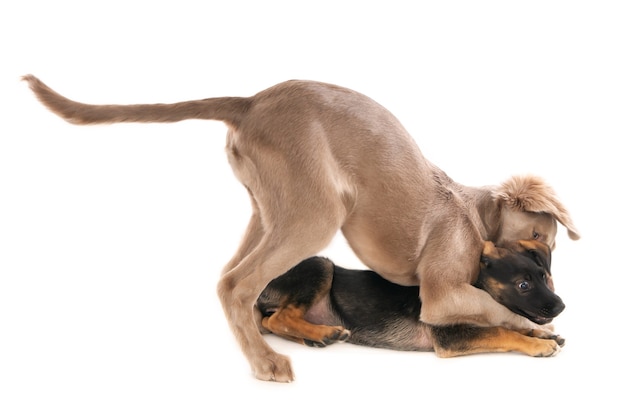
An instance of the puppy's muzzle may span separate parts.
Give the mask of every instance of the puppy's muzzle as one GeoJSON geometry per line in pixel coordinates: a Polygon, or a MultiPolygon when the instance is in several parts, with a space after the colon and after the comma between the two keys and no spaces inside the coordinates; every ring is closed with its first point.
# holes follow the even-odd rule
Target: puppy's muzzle
{"type": "Polygon", "coordinates": [[[538,324],[548,324],[556,317],[565,309],[565,305],[560,297],[556,296],[556,298],[551,302],[543,305],[539,310],[537,315],[530,315],[529,319],[538,324]]]}

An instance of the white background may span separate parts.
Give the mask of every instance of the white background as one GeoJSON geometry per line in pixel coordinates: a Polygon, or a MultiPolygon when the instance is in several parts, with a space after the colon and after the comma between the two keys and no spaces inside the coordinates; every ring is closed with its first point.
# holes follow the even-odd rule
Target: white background
{"type": "MultiPolygon", "coordinates": [[[[3,1],[0,15],[0,416],[168,416],[301,414],[308,415],[460,415],[565,415],[574,412],[624,416],[623,300],[625,296],[623,190],[626,129],[626,17],[623,2],[589,1],[292,2],[262,1],[131,1],[84,2],[79,1],[3,1]],[[317,350],[267,337],[272,345],[292,358],[297,380],[289,385],[255,381],[228,328],[215,293],[219,272],[240,241],[250,211],[246,194],[231,172],[223,152],[225,128],[220,122],[192,121],[171,125],[127,125],[80,127],[68,124],[42,108],[19,77],[31,72],[69,98],[92,103],[169,102],[223,95],[251,95],[284,79],[312,79],[339,84],[363,92],[391,110],[404,124],[427,157],[457,181],[469,185],[497,184],[512,174],[534,173],[547,179],[570,210],[583,238],[573,243],[561,228],[552,262],[556,287],[568,307],[554,323],[568,342],[558,357],[538,359],[515,354],[495,354],[440,360],[432,353],[405,353],[342,345],[317,350]]],[[[340,236],[325,253],[342,265],[360,267],[340,236]]]]}

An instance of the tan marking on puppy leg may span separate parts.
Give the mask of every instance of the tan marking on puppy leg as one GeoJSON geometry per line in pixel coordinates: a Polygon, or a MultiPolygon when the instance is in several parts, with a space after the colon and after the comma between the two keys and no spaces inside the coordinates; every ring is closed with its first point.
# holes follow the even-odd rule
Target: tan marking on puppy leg
{"type": "Polygon", "coordinates": [[[270,316],[263,319],[262,324],[266,329],[275,334],[288,339],[302,343],[306,340],[312,341],[321,346],[344,340],[349,336],[350,332],[346,329],[340,326],[329,326],[312,324],[304,319],[305,310],[289,305],[280,309],[270,316]]]}
{"type": "Polygon", "coordinates": [[[453,347],[445,348],[435,345],[435,351],[438,357],[452,357],[480,353],[511,352],[517,352],[536,357],[546,357],[556,355],[560,350],[559,344],[554,340],[527,336],[516,331],[500,327],[483,329],[481,336],[467,340],[457,344],[453,347]]]}

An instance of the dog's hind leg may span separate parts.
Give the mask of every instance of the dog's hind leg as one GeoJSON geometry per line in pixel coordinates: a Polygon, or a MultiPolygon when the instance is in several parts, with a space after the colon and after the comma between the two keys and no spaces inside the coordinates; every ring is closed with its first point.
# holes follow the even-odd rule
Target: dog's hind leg
{"type": "Polygon", "coordinates": [[[288,358],[275,352],[266,342],[259,331],[255,322],[254,311],[254,305],[259,295],[268,283],[274,278],[289,269],[303,259],[308,257],[322,249],[328,244],[334,235],[334,231],[329,233],[327,239],[318,241],[314,246],[307,242],[303,246],[297,238],[287,239],[281,238],[283,245],[270,236],[266,235],[255,249],[234,268],[223,276],[218,285],[218,292],[226,317],[233,332],[252,368],[253,373],[258,379],[271,381],[286,382],[292,381],[294,377],[288,358]]]}
{"type": "MultiPolygon", "coordinates": [[[[264,121],[268,115],[248,114],[248,118],[260,117],[256,122],[244,123],[238,128],[228,130],[226,150],[229,162],[236,177],[247,189],[251,198],[254,212],[246,235],[239,250],[227,266],[218,286],[218,294],[228,322],[257,379],[287,382],[293,380],[293,372],[288,358],[273,351],[262,336],[255,321],[254,306],[259,296],[271,280],[281,275],[303,260],[316,254],[330,244],[347,217],[350,190],[339,166],[335,164],[325,134],[316,123],[306,124],[289,118],[269,128],[264,121]],[[300,138],[294,138],[293,127],[282,127],[298,122],[300,138]]],[[[284,117],[280,112],[277,117],[284,117]]]]}
{"type": "Polygon", "coordinates": [[[228,263],[222,268],[222,276],[228,272],[241,262],[241,260],[251,252],[260,242],[263,236],[263,228],[258,206],[256,201],[249,191],[251,201],[252,213],[249,223],[237,251],[228,263]]]}
{"type": "MultiPolygon", "coordinates": [[[[310,226],[302,227],[296,219],[283,219],[279,222],[273,222],[274,226],[269,233],[265,233],[256,247],[236,266],[224,274],[218,285],[218,294],[231,329],[250,364],[257,379],[284,382],[292,381],[294,377],[289,359],[275,352],[266,342],[259,331],[254,316],[254,306],[260,294],[272,279],[282,274],[303,260],[317,253],[329,244],[339,228],[342,219],[332,214],[334,210],[324,210],[321,204],[309,210],[322,210],[328,214],[310,226]]],[[[311,213],[302,212],[297,215],[310,215],[311,213]]]]}

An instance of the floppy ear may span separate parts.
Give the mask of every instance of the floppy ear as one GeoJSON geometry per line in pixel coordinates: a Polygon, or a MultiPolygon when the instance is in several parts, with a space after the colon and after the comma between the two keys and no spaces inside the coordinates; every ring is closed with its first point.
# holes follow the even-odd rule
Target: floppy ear
{"type": "Polygon", "coordinates": [[[489,267],[491,264],[491,260],[500,257],[498,252],[493,242],[489,241],[485,241],[480,261],[483,267],[489,267]]]}
{"type": "Polygon", "coordinates": [[[567,228],[569,237],[573,240],[578,240],[580,236],[570,217],[569,213],[558,199],[552,188],[539,177],[530,176],[514,176],[500,185],[493,193],[494,197],[502,202],[511,209],[515,210],[531,212],[543,212],[551,215],[560,223],[567,228]]]}
{"type": "Polygon", "coordinates": [[[546,269],[550,274],[551,260],[551,252],[549,247],[545,244],[536,240],[519,240],[518,243],[521,246],[530,254],[538,265],[546,269]]]}

